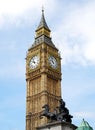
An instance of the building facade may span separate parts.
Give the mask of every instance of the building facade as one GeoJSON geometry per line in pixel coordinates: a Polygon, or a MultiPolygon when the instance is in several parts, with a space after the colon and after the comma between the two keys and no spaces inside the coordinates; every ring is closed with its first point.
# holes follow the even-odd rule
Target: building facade
{"type": "Polygon", "coordinates": [[[36,34],[36,36],[32,45],[28,50],[28,52],[26,56],[26,88],[27,92],[26,97],[26,130],[35,130],[36,128],[37,127],[45,124],[49,121],[45,117],[41,119],[39,117],[42,111],[42,106],[46,104],[48,104],[50,108],[50,111],[53,111],[58,105],[59,101],[61,98],[61,58],[59,52],[59,51],[55,46],[50,36],[51,31],[50,30],[46,22],[44,15],[44,11],[42,9],[42,15],[40,23],[35,32],[36,34]]]}

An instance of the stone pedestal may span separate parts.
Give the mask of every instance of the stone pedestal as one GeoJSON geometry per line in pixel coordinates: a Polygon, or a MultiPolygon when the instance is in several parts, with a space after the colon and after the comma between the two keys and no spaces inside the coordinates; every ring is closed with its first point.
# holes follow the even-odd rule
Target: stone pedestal
{"type": "Polygon", "coordinates": [[[74,130],[78,127],[74,125],[66,122],[62,122],[56,121],[58,122],[49,123],[43,126],[38,127],[35,129],[40,130],[74,130]]]}

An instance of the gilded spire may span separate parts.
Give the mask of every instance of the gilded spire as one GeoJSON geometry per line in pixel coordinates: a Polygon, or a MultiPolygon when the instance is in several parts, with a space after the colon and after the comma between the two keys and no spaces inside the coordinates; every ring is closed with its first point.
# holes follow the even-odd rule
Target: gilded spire
{"type": "Polygon", "coordinates": [[[36,31],[37,31],[42,28],[44,28],[48,30],[49,32],[50,30],[46,22],[44,15],[44,8],[42,6],[42,15],[41,20],[38,27],[37,27],[36,31]]]}

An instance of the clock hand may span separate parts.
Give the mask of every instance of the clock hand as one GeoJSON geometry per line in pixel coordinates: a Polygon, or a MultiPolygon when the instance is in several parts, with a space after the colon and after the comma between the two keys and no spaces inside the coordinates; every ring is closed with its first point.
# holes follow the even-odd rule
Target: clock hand
{"type": "Polygon", "coordinates": [[[33,63],[35,64],[35,59],[33,59],[33,63]]]}
{"type": "Polygon", "coordinates": [[[32,62],[35,64],[35,61],[32,62]]]}
{"type": "Polygon", "coordinates": [[[54,61],[51,62],[54,64],[54,61]]]}

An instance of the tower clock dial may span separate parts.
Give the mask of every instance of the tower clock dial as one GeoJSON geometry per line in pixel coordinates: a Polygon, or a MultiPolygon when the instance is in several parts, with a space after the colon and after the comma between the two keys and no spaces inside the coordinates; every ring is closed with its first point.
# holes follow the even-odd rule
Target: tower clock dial
{"type": "Polygon", "coordinates": [[[57,61],[55,57],[53,56],[49,56],[49,60],[48,58],[50,66],[55,69],[57,68],[57,61]]]}
{"type": "Polygon", "coordinates": [[[30,61],[29,65],[31,69],[35,69],[38,65],[40,60],[39,56],[36,55],[32,57],[30,61]]]}

